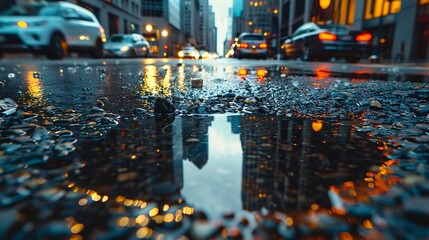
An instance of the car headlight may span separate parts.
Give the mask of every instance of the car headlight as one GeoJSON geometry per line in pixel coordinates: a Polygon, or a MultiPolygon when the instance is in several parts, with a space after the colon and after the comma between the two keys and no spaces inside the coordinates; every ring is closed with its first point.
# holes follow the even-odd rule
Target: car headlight
{"type": "Polygon", "coordinates": [[[120,51],[125,52],[129,50],[129,46],[124,46],[120,48],[120,51]]]}
{"type": "Polygon", "coordinates": [[[39,20],[41,21],[34,21],[30,22],[24,21],[19,21],[16,23],[19,27],[24,29],[30,27],[42,26],[47,24],[47,21],[43,20],[39,20]]]}
{"type": "Polygon", "coordinates": [[[184,57],[184,55],[183,51],[179,51],[178,54],[179,57],[184,57]]]}

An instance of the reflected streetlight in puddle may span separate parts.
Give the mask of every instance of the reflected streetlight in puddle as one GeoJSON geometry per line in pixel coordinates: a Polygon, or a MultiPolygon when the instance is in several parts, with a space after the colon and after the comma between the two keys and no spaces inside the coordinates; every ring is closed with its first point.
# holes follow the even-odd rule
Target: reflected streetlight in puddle
{"type": "Polygon", "coordinates": [[[313,121],[311,125],[312,126],[312,130],[315,132],[320,132],[322,130],[323,126],[323,122],[319,120],[315,121],[313,121]]]}

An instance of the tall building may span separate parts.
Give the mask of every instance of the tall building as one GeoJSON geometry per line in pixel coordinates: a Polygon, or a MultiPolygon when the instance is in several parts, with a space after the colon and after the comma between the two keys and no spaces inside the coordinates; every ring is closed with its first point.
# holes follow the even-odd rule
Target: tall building
{"type": "Polygon", "coordinates": [[[183,155],[183,159],[189,160],[191,162],[197,167],[201,169],[205,166],[208,160],[209,144],[209,138],[208,129],[211,125],[215,117],[199,118],[194,118],[181,118],[181,127],[182,143],[180,143],[182,147],[183,155]]]}
{"type": "Polygon", "coordinates": [[[373,35],[372,46],[372,50],[371,54],[376,54],[387,60],[396,61],[402,60],[407,61],[413,60],[424,61],[429,61],[429,0],[327,0],[323,1],[319,0],[283,0],[282,33],[282,37],[289,36],[303,23],[311,21],[318,23],[323,23],[330,21],[337,23],[349,25],[355,29],[370,31],[373,35]]]}
{"type": "Polygon", "coordinates": [[[200,32],[200,18],[199,14],[200,6],[199,0],[181,0],[182,17],[181,28],[185,36],[185,41],[194,45],[198,47],[199,47],[198,39],[200,32]]]}
{"type": "Polygon", "coordinates": [[[273,24],[274,13],[277,8],[278,4],[278,0],[255,1],[249,0],[245,0],[243,3],[243,10],[242,15],[244,23],[243,30],[249,32],[261,33],[268,37],[275,33],[277,29],[273,24]]]}
{"type": "Polygon", "coordinates": [[[141,10],[143,30],[142,33],[149,41],[152,47],[152,54],[159,57],[176,56],[178,50],[183,43],[183,39],[184,37],[181,30],[181,17],[180,0],[141,0],[141,10]]]}
{"type": "Polygon", "coordinates": [[[229,13],[227,23],[227,30],[225,38],[223,44],[223,55],[226,55],[227,53],[230,49],[232,45],[234,37],[233,36],[233,10],[234,8],[232,7],[230,8],[229,9],[229,13]]]}
{"type": "Polygon", "coordinates": [[[199,31],[200,33],[198,37],[198,41],[201,49],[206,49],[208,44],[208,31],[209,5],[208,0],[199,0],[200,4],[199,5],[199,20],[200,18],[199,31]]]}
{"type": "Polygon", "coordinates": [[[315,203],[324,208],[332,208],[332,203],[328,199],[329,187],[349,181],[353,181],[362,178],[374,161],[383,160],[381,152],[376,152],[376,157],[368,155],[359,149],[370,149],[374,148],[373,144],[363,135],[355,131],[351,125],[338,125],[333,123],[313,121],[309,119],[294,120],[290,119],[266,117],[243,116],[240,120],[240,136],[243,152],[242,192],[243,210],[257,211],[264,207],[272,212],[279,211],[291,214],[295,211],[307,211],[315,203]],[[359,148],[349,148],[355,146],[358,141],[359,148]],[[344,165],[349,166],[348,170],[344,170],[344,165]]]}
{"type": "Polygon", "coordinates": [[[244,31],[244,27],[243,8],[243,0],[233,0],[232,19],[233,17],[232,24],[232,36],[233,38],[238,37],[239,34],[244,31]]]}
{"type": "Polygon", "coordinates": [[[107,36],[117,33],[138,33],[141,31],[141,27],[140,23],[141,19],[140,10],[140,0],[110,0],[104,1],[100,0],[96,1],[90,0],[68,0],[68,1],[84,7],[94,13],[101,23],[105,29],[107,36]]]}
{"type": "Polygon", "coordinates": [[[215,19],[215,14],[213,11],[212,6],[209,7],[208,22],[207,37],[207,41],[206,50],[210,51],[211,52],[217,52],[217,29],[215,19]]]}

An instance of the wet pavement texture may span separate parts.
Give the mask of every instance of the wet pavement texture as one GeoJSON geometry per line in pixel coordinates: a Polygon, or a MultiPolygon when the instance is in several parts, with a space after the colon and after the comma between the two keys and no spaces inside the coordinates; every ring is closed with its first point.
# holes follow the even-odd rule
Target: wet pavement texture
{"type": "Polygon", "coordinates": [[[367,75],[337,75],[323,70],[306,73],[284,67],[255,67],[249,68],[187,64],[163,65],[122,64],[118,61],[110,61],[101,65],[92,65],[82,62],[71,65],[52,64],[45,67],[31,64],[0,67],[0,199],[1,239],[287,239],[307,238],[336,239],[368,238],[373,239],[420,239],[428,237],[429,207],[428,161],[429,157],[429,84],[419,78],[414,81],[392,81],[390,74],[384,80],[372,79],[367,75]]]}

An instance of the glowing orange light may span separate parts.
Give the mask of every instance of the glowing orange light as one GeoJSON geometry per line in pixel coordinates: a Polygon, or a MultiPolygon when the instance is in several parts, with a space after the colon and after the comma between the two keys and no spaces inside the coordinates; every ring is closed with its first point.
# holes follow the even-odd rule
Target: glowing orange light
{"type": "Polygon", "coordinates": [[[327,9],[330,5],[331,4],[331,0],[320,0],[319,2],[319,6],[323,9],[327,9]]]}
{"type": "Polygon", "coordinates": [[[319,35],[319,39],[323,41],[324,40],[330,41],[334,41],[338,38],[337,37],[335,34],[327,32],[321,32],[319,35]]]}
{"type": "Polygon", "coordinates": [[[249,46],[249,44],[247,43],[242,43],[238,44],[238,47],[241,48],[248,48],[249,46]]]}
{"type": "Polygon", "coordinates": [[[385,164],[383,165],[390,166],[396,163],[398,161],[396,160],[392,159],[394,160],[389,160],[383,163],[385,164]]]}
{"type": "Polygon", "coordinates": [[[323,126],[323,122],[321,121],[315,121],[313,122],[312,123],[312,130],[315,132],[320,132],[322,130],[323,126]]]}
{"type": "Polygon", "coordinates": [[[260,49],[264,49],[268,48],[268,44],[266,43],[263,43],[259,44],[259,46],[260,49]]]}
{"type": "Polygon", "coordinates": [[[256,74],[259,78],[263,78],[267,75],[267,71],[264,69],[258,69],[256,73],[256,74]]]}
{"type": "Polygon", "coordinates": [[[84,228],[84,225],[80,223],[76,223],[78,224],[74,224],[70,229],[70,231],[74,234],[80,233],[84,228]]]}
{"type": "Polygon", "coordinates": [[[316,73],[317,80],[318,79],[320,80],[330,77],[331,73],[326,70],[324,65],[322,66],[321,66],[317,68],[315,73],[316,73]]]}
{"type": "Polygon", "coordinates": [[[371,40],[372,36],[370,33],[361,33],[363,34],[358,34],[360,35],[356,36],[356,41],[361,42],[367,42],[371,40]]]}
{"type": "Polygon", "coordinates": [[[292,218],[288,217],[287,219],[286,217],[286,221],[285,219],[287,226],[289,226],[289,227],[293,225],[293,223],[294,223],[292,218]]]}
{"type": "Polygon", "coordinates": [[[238,75],[243,76],[247,75],[248,74],[248,70],[244,68],[240,68],[242,69],[239,69],[238,75]]]}
{"type": "Polygon", "coordinates": [[[157,208],[153,208],[153,209],[149,211],[149,216],[154,217],[152,216],[156,216],[159,212],[159,209],[157,208]]]}
{"type": "Polygon", "coordinates": [[[152,235],[153,234],[153,230],[149,228],[145,227],[138,229],[136,233],[137,238],[141,239],[146,238],[150,238],[152,235]]]}

